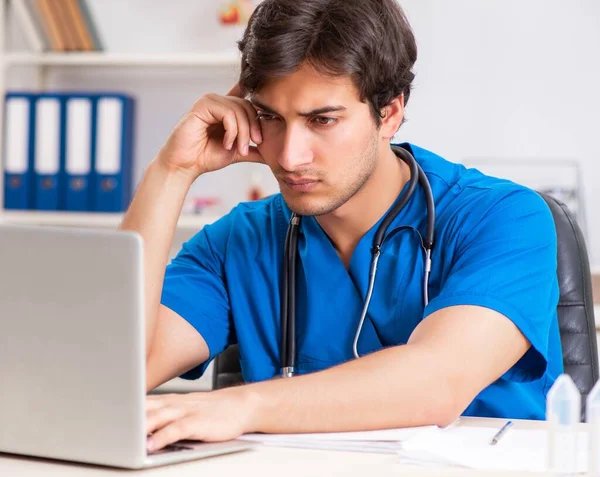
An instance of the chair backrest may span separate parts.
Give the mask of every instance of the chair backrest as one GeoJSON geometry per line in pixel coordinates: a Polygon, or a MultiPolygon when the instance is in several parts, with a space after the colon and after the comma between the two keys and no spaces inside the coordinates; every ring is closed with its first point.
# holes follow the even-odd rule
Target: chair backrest
{"type": "Polygon", "coordinates": [[[558,317],[565,373],[571,376],[582,395],[582,403],[585,408],[585,399],[598,379],[598,356],[592,292],[592,281],[588,256],[583,234],[572,213],[565,204],[546,194],[540,194],[549,206],[555,222],[558,246],[558,257],[557,271],[560,294],[558,309],[558,317]]]}
{"type": "Polygon", "coordinates": [[[225,349],[225,350],[214,358],[213,389],[220,389],[244,383],[239,358],[239,348],[237,344],[234,344],[225,349]]]}
{"type": "MultiPolygon", "coordinates": [[[[572,214],[565,205],[552,197],[541,193],[552,213],[556,227],[558,246],[558,260],[557,271],[560,293],[558,308],[558,316],[565,372],[571,376],[583,396],[583,402],[598,378],[598,357],[589,261],[583,235],[572,214]]],[[[238,345],[229,347],[215,359],[213,382],[213,388],[218,389],[243,382],[239,361],[238,345]]]]}

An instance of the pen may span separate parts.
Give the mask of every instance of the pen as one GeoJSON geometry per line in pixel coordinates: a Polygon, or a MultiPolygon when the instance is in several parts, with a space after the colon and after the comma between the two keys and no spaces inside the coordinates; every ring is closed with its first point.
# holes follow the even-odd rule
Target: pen
{"type": "Polygon", "coordinates": [[[513,422],[509,420],[502,427],[496,434],[492,439],[490,442],[490,445],[496,445],[500,439],[513,424],[513,422]]]}

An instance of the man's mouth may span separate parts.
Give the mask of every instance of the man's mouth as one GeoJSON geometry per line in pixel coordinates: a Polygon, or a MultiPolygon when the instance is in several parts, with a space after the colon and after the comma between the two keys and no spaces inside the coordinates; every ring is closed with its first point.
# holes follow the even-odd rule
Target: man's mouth
{"type": "Polygon", "coordinates": [[[286,187],[293,191],[301,192],[305,192],[310,190],[314,188],[318,184],[319,180],[311,178],[300,178],[285,176],[286,177],[281,177],[281,181],[285,184],[286,187]]]}

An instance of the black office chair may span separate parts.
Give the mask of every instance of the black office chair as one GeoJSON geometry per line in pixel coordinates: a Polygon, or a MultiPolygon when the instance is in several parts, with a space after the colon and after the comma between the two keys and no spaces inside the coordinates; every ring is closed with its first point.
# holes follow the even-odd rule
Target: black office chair
{"type": "Polygon", "coordinates": [[[599,378],[597,345],[592,290],[592,282],[588,255],[583,235],[573,215],[563,203],[548,195],[541,194],[551,210],[556,227],[558,243],[558,276],[560,295],[558,307],[558,317],[565,373],[571,376],[582,395],[583,412],[585,408],[585,399],[599,378]]]}
{"type": "Polygon", "coordinates": [[[237,385],[244,383],[239,358],[239,346],[235,344],[225,349],[223,352],[216,356],[214,360],[213,383],[213,389],[220,389],[237,385]]]}
{"type": "MultiPolygon", "coordinates": [[[[571,376],[582,394],[583,403],[598,378],[598,358],[589,261],[583,235],[572,214],[565,205],[548,195],[540,194],[549,206],[555,222],[558,241],[558,266],[557,273],[559,282],[560,296],[558,307],[558,316],[565,372],[571,376]]],[[[243,382],[239,361],[238,345],[233,345],[215,358],[213,384],[214,390],[238,384],[243,382]]]]}

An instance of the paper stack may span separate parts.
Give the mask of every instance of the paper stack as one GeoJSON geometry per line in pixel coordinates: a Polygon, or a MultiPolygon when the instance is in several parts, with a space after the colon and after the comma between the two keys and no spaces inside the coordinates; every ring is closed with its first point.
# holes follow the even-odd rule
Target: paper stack
{"type": "MultiPolygon", "coordinates": [[[[465,467],[474,469],[496,471],[546,472],[548,439],[547,432],[543,430],[510,430],[498,444],[493,446],[489,444],[491,438],[499,429],[488,427],[457,427],[449,430],[435,430],[421,433],[403,442],[399,454],[401,458],[412,462],[440,464],[465,467]]],[[[576,471],[584,474],[587,470],[587,433],[579,431],[578,436],[576,471]]]]}
{"type": "Polygon", "coordinates": [[[290,447],[364,452],[397,453],[402,442],[424,432],[439,429],[435,426],[424,426],[420,427],[357,432],[321,433],[293,434],[247,434],[238,438],[271,446],[290,447]]]}
{"type": "MultiPolygon", "coordinates": [[[[420,427],[360,432],[304,434],[249,434],[241,437],[241,439],[260,443],[271,446],[295,447],[332,450],[385,453],[396,453],[402,461],[410,464],[461,467],[481,470],[494,471],[546,472],[548,438],[545,430],[520,430],[512,429],[495,445],[490,445],[490,441],[499,429],[495,427],[451,426],[445,429],[434,426],[420,427]]],[[[578,438],[577,472],[585,473],[587,469],[588,434],[580,431],[578,438]]]]}

